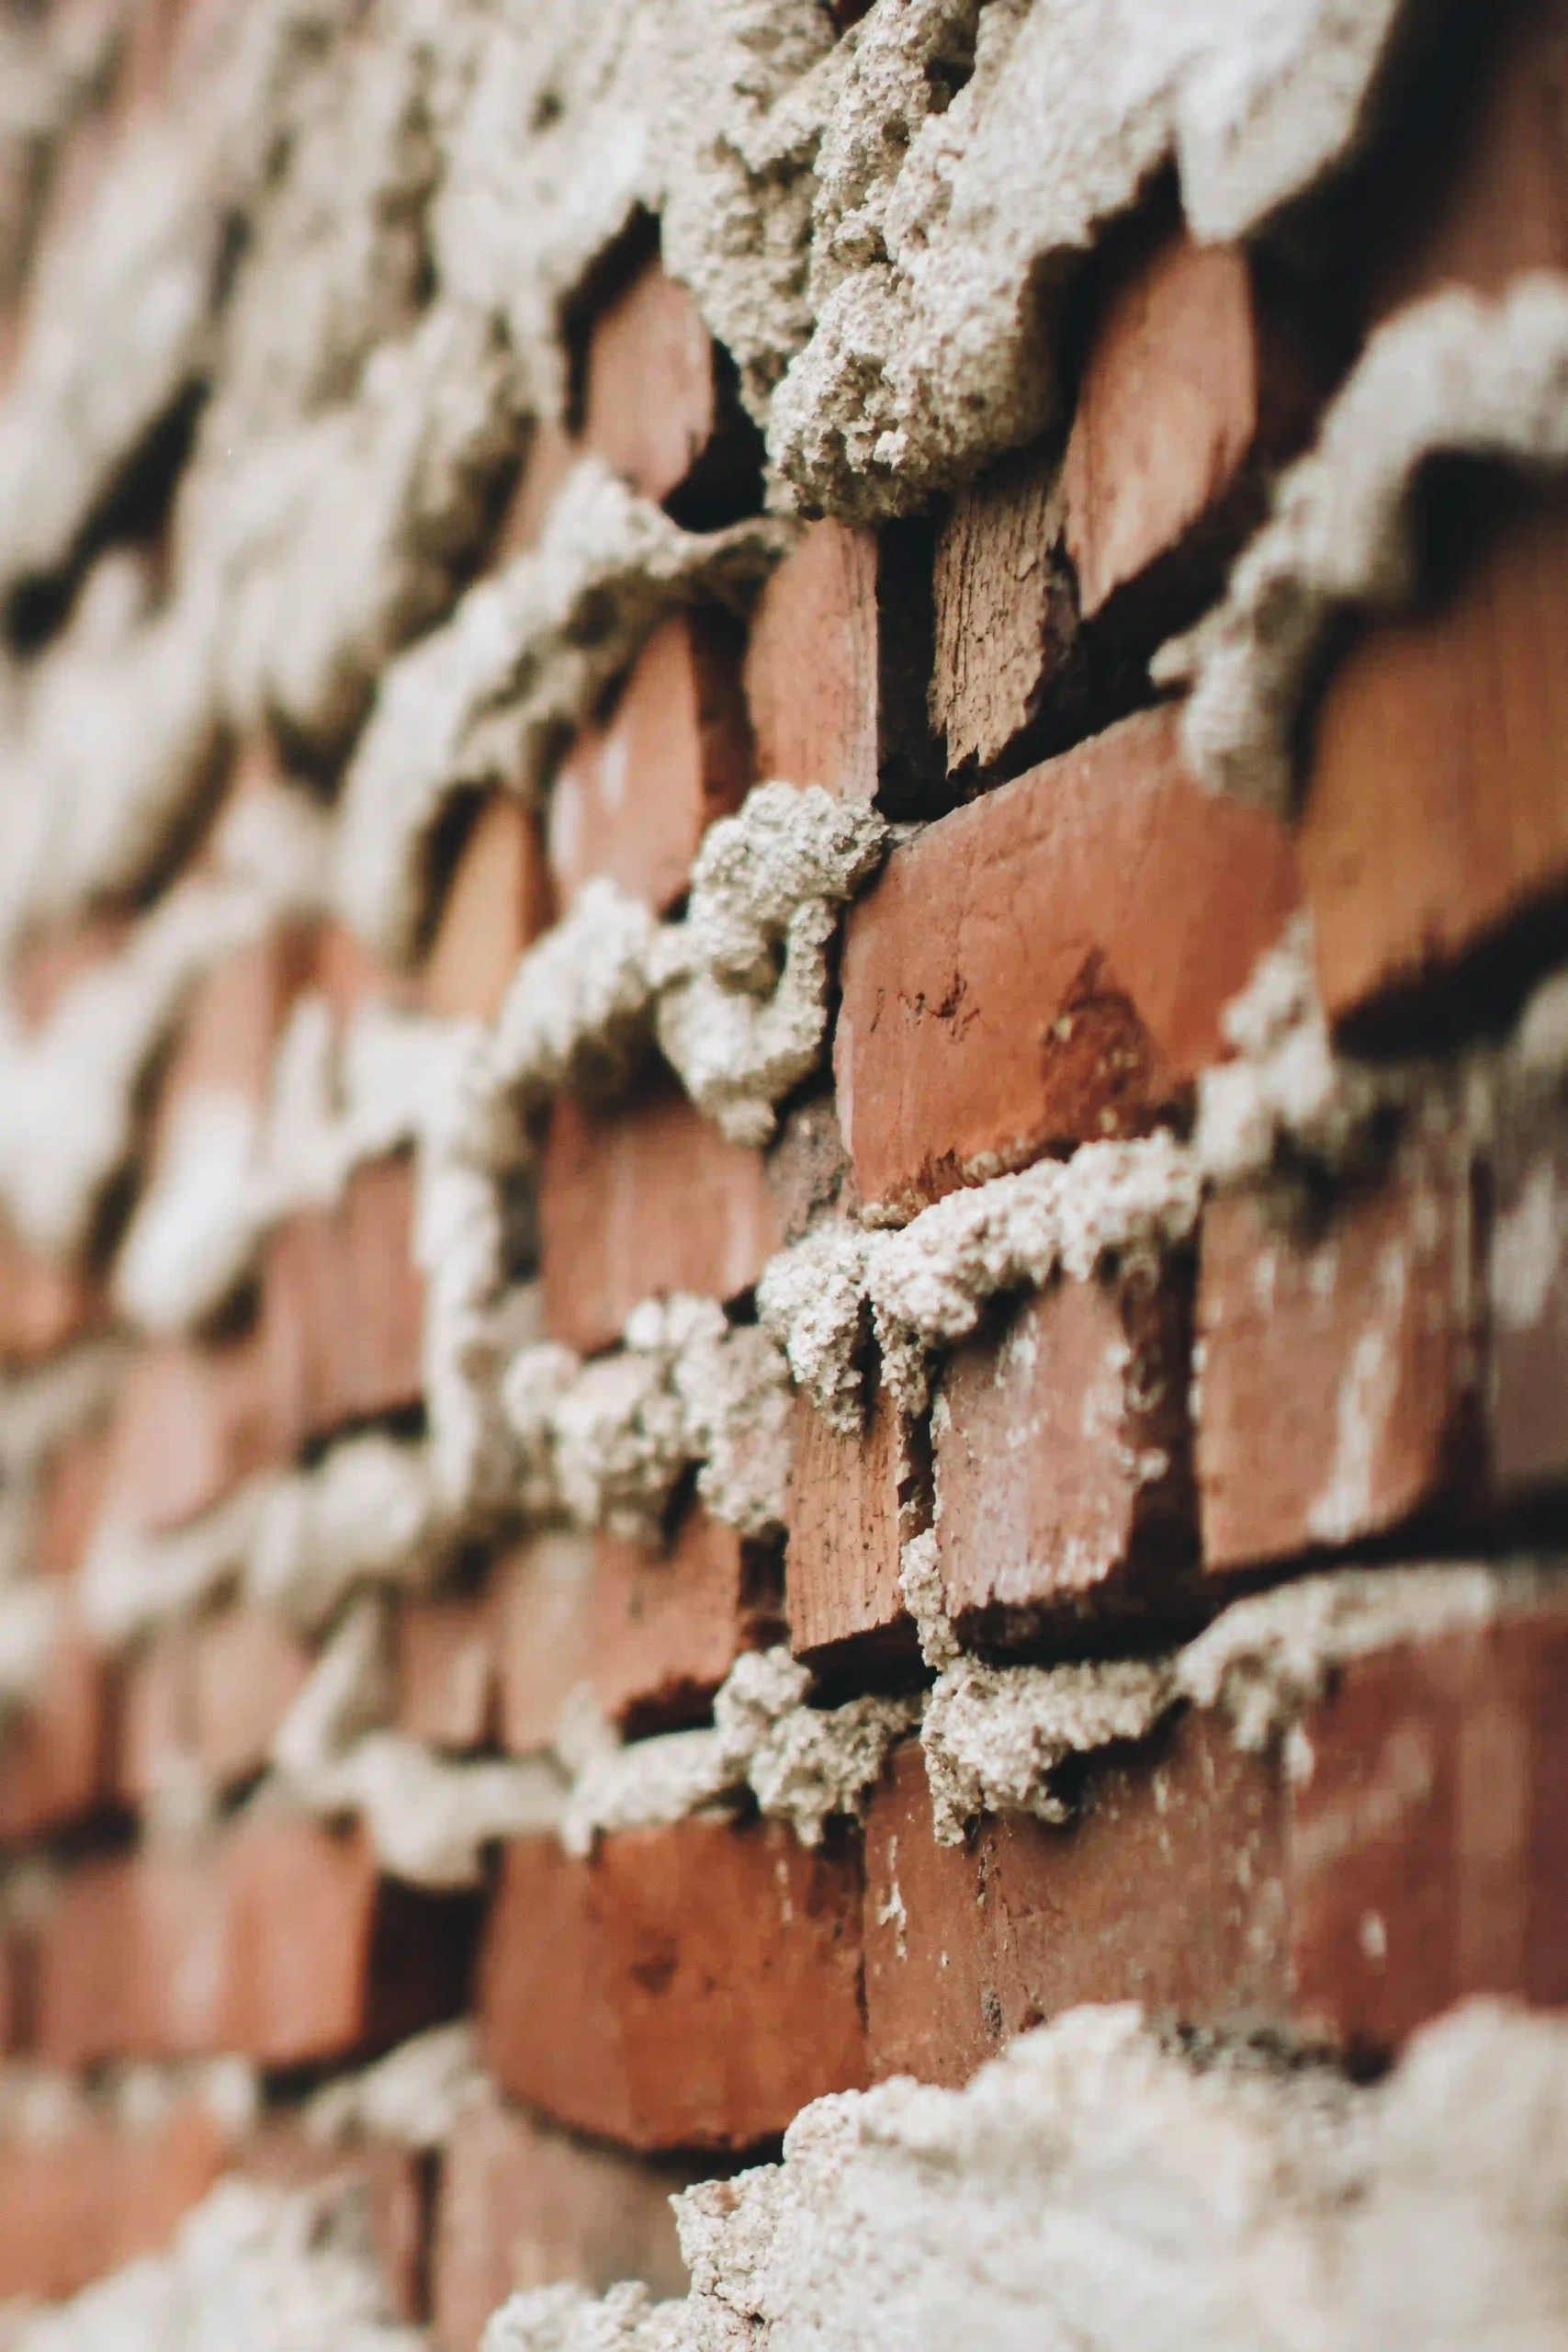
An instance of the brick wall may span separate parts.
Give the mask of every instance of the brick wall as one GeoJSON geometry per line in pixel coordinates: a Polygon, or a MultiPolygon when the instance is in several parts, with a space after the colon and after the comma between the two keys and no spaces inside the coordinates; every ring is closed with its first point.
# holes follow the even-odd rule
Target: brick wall
{"type": "Polygon", "coordinates": [[[689,2346],[1148,2342],[1142,2262],[1171,2346],[1279,2342],[1258,2280],[1291,2263],[1305,2343],[1557,2342],[1568,2324],[1551,2221],[1568,2182],[1568,10],[1304,9],[1279,37],[1110,2],[424,8],[418,0],[14,0],[0,32],[0,2326],[26,2347],[237,2337],[288,2291],[299,2342],[504,2352],[689,2346]]]}

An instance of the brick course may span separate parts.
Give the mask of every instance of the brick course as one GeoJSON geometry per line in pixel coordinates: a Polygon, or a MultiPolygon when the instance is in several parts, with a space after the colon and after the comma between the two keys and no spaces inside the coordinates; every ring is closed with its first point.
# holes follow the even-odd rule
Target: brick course
{"type": "Polygon", "coordinates": [[[38,2051],[52,2064],[80,2067],[112,2056],[167,2060],[240,2052],[270,2066],[297,2066],[372,2052],[457,2011],[466,1992],[468,1932],[464,1909],[380,1881],[364,1841],[296,1819],[254,1819],[224,1837],[217,1851],[164,1849],[84,1862],[70,1877],[39,1932],[38,2051]]]}
{"type": "Polygon", "coordinates": [[[871,2072],[960,2082],[1014,2034],[1081,2001],[1131,1999],[1185,2025],[1249,2027],[1270,2019],[1303,2041],[1382,2058],[1458,2001],[1489,1993],[1551,2008],[1563,2006],[1561,1727],[1550,1693],[1558,1688],[1565,1623],[1562,1600],[1487,1628],[1390,1644],[1344,1667],[1284,1745],[1244,1752],[1222,1714],[1179,1714],[1143,1747],[1089,1760],[1066,1825],[987,1815],[958,1848],[933,1844],[923,1760],[915,1742],[900,1747],[873,1799],[866,1822],[865,1969],[871,2072]]]}

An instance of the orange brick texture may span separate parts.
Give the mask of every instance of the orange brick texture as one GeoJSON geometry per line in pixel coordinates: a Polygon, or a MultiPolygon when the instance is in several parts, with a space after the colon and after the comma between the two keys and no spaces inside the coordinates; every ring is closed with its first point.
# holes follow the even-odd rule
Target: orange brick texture
{"type": "MultiPolygon", "coordinates": [[[[1056,411],[1021,359],[1012,432],[907,481],[886,447],[854,496],[797,450],[793,520],[776,472],[784,360],[637,211],[548,293],[550,365],[477,453],[409,456],[414,562],[307,682],[308,598],[256,625],[184,780],[83,884],[0,886],[0,2298],[54,2301],[163,2249],[217,2180],[358,2188],[396,2313],[464,2352],[509,2293],[558,2283],[685,2293],[670,2194],[772,2158],[804,2106],[902,2076],[957,2086],[1018,2036],[1080,2004],[1134,2001],[1174,2027],[1303,2050],[1368,2077],[1470,1996],[1568,2011],[1568,1069],[1561,1007],[1568,891],[1568,492],[1560,466],[1443,452],[1416,469],[1404,590],[1337,605],[1289,713],[1290,794],[1218,791],[1161,644],[1201,624],[1377,333],[1444,288],[1495,296],[1524,270],[1568,271],[1568,10],[1534,0],[1359,130],[1353,177],[1222,242],[1190,232],[1170,172],[1149,173],[1064,278],[1056,411]],[[464,2026],[464,2086],[424,2137],[373,2120],[325,2139],[310,2107],[416,2037],[464,2026]],[[764,785],[870,850],[853,887],[782,883],[750,832],[764,785]],[[335,854],[376,741],[408,789],[375,842],[410,901],[377,928],[335,854]],[[749,1051],[778,1080],[753,1124],[716,1114],[682,1042],[682,989],[711,990],[737,1085],[749,1051]],[[155,1209],[207,1287],[189,1311],[150,1312],[121,1256],[155,1209]],[[1163,1677],[1145,1721],[1052,1744],[1051,1693],[1163,1677]],[[641,535],[557,612],[584,484],[641,535]],[[30,1182],[91,1092],[96,1174],[73,1218],[30,1182]],[[956,1696],[1014,1742],[953,1792],[933,1728],[956,1696]],[[299,874],[264,888],[232,839],[283,808],[299,874]],[[880,1724],[860,1780],[812,1812],[818,1747],[880,1724]],[[214,937],[164,986],[174,921],[196,906],[214,937]],[[250,2111],[213,2095],[217,2060],[250,2066],[250,2111]],[[783,1725],[753,1694],[805,1669],[783,1725]],[[1202,1679],[1228,1625],[1244,1667],[1202,1679]]],[[[6,577],[5,695],[69,703],[132,574],[142,630],[177,604],[227,346],[212,334],[60,552],[6,577]]],[[[63,235],[138,124],[173,120],[211,11],[142,10],[52,165],[36,254],[63,235]]],[[[425,334],[425,187],[376,232],[398,350],[425,334]]],[[[326,289],[314,324],[322,405],[374,368],[326,289]]],[[[0,284],[0,439],[28,347],[27,273],[0,284]]],[[[818,9],[806,47],[881,39],[897,0],[818,9]]],[[[5,706],[5,793],[34,788],[5,706]]],[[[86,800],[62,875],[96,857],[86,800]]]]}

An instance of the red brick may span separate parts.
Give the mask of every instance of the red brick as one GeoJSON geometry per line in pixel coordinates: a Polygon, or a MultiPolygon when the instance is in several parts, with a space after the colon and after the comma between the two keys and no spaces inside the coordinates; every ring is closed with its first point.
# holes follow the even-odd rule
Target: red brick
{"type": "Polygon", "coordinates": [[[781,1826],[691,1819],[668,1827],[609,1836],[587,1860],[568,1856],[550,1838],[518,1840],[506,1849],[481,1960],[479,2002],[487,2062],[501,2086],[559,2121],[636,2148],[742,2148],[782,2130],[807,2100],[867,2079],[862,2007],[859,1855],[840,1848],[810,1851],[781,1826]]]}
{"type": "Polygon", "coordinates": [[[1304,1719],[1306,1770],[1298,1776],[1290,1845],[1294,1963],[1303,2030],[1378,2052],[1461,2000],[1479,1994],[1507,1995],[1544,2007],[1568,2004],[1568,1618],[1561,1606],[1488,1628],[1392,1648],[1348,1666],[1331,1694],[1304,1719]]]}
{"type": "Polygon", "coordinates": [[[1141,223],[1114,264],[1093,321],[1061,474],[1066,545],[1077,572],[1078,609],[1087,621],[1101,615],[1137,586],[1138,621],[1173,623],[1214,582],[1226,559],[1261,514],[1265,469],[1305,439],[1313,403],[1310,376],[1258,290],[1249,256],[1240,247],[1195,244],[1177,221],[1160,216],[1141,223]]]}
{"type": "Polygon", "coordinates": [[[117,1788],[125,1802],[142,1807],[183,1779],[196,1776],[221,1791],[252,1778],[266,1762],[275,1733],[311,1670],[311,1653],[283,1622],[269,1611],[238,1604],[202,1620],[164,1627],[132,1656],[123,1669],[117,1788]]]}
{"type": "Polygon", "coordinates": [[[976,776],[1001,765],[1014,771],[1088,733],[1100,721],[1099,688],[1085,655],[1089,642],[1079,627],[1077,586],[1064,548],[1060,441],[1054,434],[1043,441],[1007,454],[953,496],[938,535],[933,573],[935,639],[930,709],[944,738],[946,767],[976,776]]]}
{"type": "Polygon", "coordinates": [[[413,1261],[414,1174],[412,1160],[404,1158],[377,1162],[358,1170],[349,1181],[340,1215],[353,1316],[350,1330],[355,1345],[344,1350],[339,1419],[384,1413],[419,1403],[423,1396],[423,1283],[413,1261]]]}
{"type": "Polygon", "coordinates": [[[751,1288],[783,1238],[761,1152],[728,1142],[671,1080],[611,1110],[596,1110],[564,1095],[553,1105],[537,1198],[544,1303],[549,1334],[582,1352],[594,1352],[618,1339],[629,1312],[646,1298],[684,1292],[728,1300],[751,1288]]]}
{"type": "Polygon", "coordinates": [[[1093,1764],[1074,1820],[1058,1827],[1021,1816],[986,1816],[963,1847],[935,1844],[922,1756],[914,1741],[900,1747],[873,1797],[866,1825],[865,1989],[870,2070],[876,2080],[905,2072],[927,2081],[959,2084],[1011,2036],[1077,2003],[1137,1999],[1151,2012],[1197,2025],[1248,2024],[1286,2016],[1290,1998],[1288,1932],[1283,1885],[1286,1809],[1274,1758],[1241,1755],[1219,1717],[1186,1715],[1146,1748],[1093,1764]]]}
{"type": "Polygon", "coordinates": [[[578,441],[559,424],[536,419],[531,430],[527,450],[498,534],[496,556],[499,562],[533,547],[537,541],[557,494],[582,452],[578,441]]]}
{"type": "Polygon", "coordinates": [[[1557,653],[1568,611],[1568,493],[1450,480],[1437,494],[1451,547],[1422,609],[1363,626],[1334,670],[1319,705],[1298,843],[1304,894],[1312,910],[1320,992],[1331,1019],[1366,1034],[1422,1013],[1430,1021],[1475,1002],[1471,970],[1479,958],[1527,970],[1556,955],[1568,882],[1568,688],[1557,653]]]}
{"type": "Polygon", "coordinates": [[[512,1753],[534,1753],[551,1745],[564,1706],[576,1687],[589,1679],[591,1664],[590,1604],[596,1554],[592,1536],[551,1530],[525,1539],[503,1561],[497,1573],[500,1699],[502,1742],[512,1753]]]}
{"type": "Polygon", "coordinates": [[[898,1581],[901,1540],[913,1532],[914,1478],[896,1408],[886,1390],[880,1390],[864,1430],[850,1436],[834,1430],[803,1396],[797,1400],[788,1512],[786,1585],[791,1648],[813,1667],[908,1658],[916,1642],[898,1581]]]}
{"type": "Polygon", "coordinates": [[[184,2214],[201,2199],[224,2169],[226,2151],[220,2127],[198,2099],[190,2099],[151,2132],[136,2133],[98,2117],[85,2117],[57,2140],[21,2140],[0,2144],[0,2299],[61,2300],[125,2265],[165,2247],[184,2214]]]}
{"type": "Polygon", "coordinates": [[[131,14],[127,42],[120,62],[112,105],[112,119],[128,127],[140,116],[177,111],[183,105],[206,96],[199,76],[205,55],[230,12],[224,0],[148,0],[131,14]]]}
{"type": "Polygon", "coordinates": [[[73,1432],[50,1453],[39,1475],[32,1530],[32,1557],[37,1567],[44,1574],[65,1577],[74,1574],[85,1555],[104,1500],[110,1459],[110,1443],[107,1425],[97,1424],[73,1432]]]}
{"type": "Polygon", "coordinates": [[[397,1663],[400,1725],[408,1735],[431,1746],[456,1750],[474,1749],[489,1743],[497,1709],[497,1654],[496,1612],[492,1595],[465,1593],[403,1600],[397,1618],[397,1663]]]}
{"type": "Polygon", "coordinates": [[[309,977],[311,943],[301,930],[277,930],[226,956],[207,973],[191,997],[175,1046],[160,1101],[160,1124],[181,1097],[214,1091],[241,1095],[259,1106],[267,1097],[277,1045],[294,997],[309,977]]]}
{"type": "Polygon", "coordinates": [[[106,1795],[109,1761],[109,1686],[106,1663],[72,1618],[63,1619],[52,1638],[41,1680],[0,1737],[0,1842],[18,1843],[78,1822],[95,1811],[106,1795]]]}
{"type": "Polygon", "coordinates": [[[581,442],[645,496],[660,503],[678,491],[721,489],[735,461],[716,373],[714,347],[692,294],[651,259],[600,312],[589,331],[581,442]]]}
{"type": "Polygon", "coordinates": [[[739,807],[752,778],[752,748],[740,678],[739,631],[722,613],[678,613],[666,617],[644,642],[606,718],[584,728],[555,779],[548,806],[548,863],[562,904],[591,876],[604,874],[660,913],[686,891],[692,860],[708,824],[739,807]]]}
{"type": "Polygon", "coordinates": [[[1413,300],[1456,282],[1495,295],[1523,271],[1568,269],[1568,176],[1562,123],[1568,112],[1568,22],[1560,0],[1525,0],[1507,8],[1483,11],[1446,29],[1438,85],[1422,91],[1380,141],[1372,182],[1354,214],[1354,230],[1365,275],[1365,310],[1369,324],[1413,300]]]}
{"type": "Polygon", "coordinates": [[[1156,1617],[1192,1608],[1196,1543],[1188,1406],[1190,1321],[1190,1282],[1174,1266],[1158,1278],[1140,1265],[1098,1280],[1060,1281],[1024,1302],[1002,1326],[954,1351],[946,1363],[932,1423],[937,1549],[949,1606],[965,1635],[989,1642],[1032,1636],[1055,1618],[1131,1611],[1156,1617]]]}
{"type": "Polygon", "coordinates": [[[177,36],[186,10],[184,0],[147,0],[130,17],[117,79],[114,113],[123,120],[149,114],[167,103],[169,79],[178,44],[177,36]]]}
{"type": "Polygon", "coordinates": [[[1488,1324],[1487,1409],[1490,1470],[1502,1494],[1509,1498],[1568,1483],[1568,1139],[1558,1133],[1510,1136],[1498,1148],[1494,1170],[1495,1197],[1488,1249],[1488,1324]]]}
{"type": "Polygon", "coordinates": [[[282,1464],[293,1454],[299,1433],[287,1394],[275,1378],[267,1331],[255,1326],[210,1344],[183,1340],[151,1343],[139,1350],[121,1382],[113,1419],[105,1481],[104,1515],[140,1531],[160,1532],[193,1520],[221,1500],[257,1471],[282,1464]]]}
{"type": "Polygon", "coordinates": [[[367,1163],[355,1170],[335,1207],[299,1213],[279,1228],[269,1244],[265,1280],[264,1321],[271,1381],[302,1435],[315,1435],[418,1404],[423,1395],[423,1284],[412,1258],[413,1171],[408,1158],[367,1163]]]}
{"type": "Polygon", "coordinates": [[[668,2198],[699,2176],[697,2168],[581,2143],[487,2092],[463,2108],[446,2147],[433,2249],[433,2332],[435,2352],[475,2352],[491,2314],[512,2293],[569,2280],[597,2295],[627,2278],[646,2281],[657,2299],[683,2295],[689,2280],[678,2247],[668,2198]]]}
{"type": "Polygon", "coordinates": [[[31,1939],[24,1921],[10,1919],[0,1925],[0,2056],[19,2055],[27,2050],[31,2039],[33,1962],[31,1939]]]}
{"type": "Polygon", "coordinates": [[[595,1539],[595,1565],[589,1598],[589,1678],[605,1714],[630,1735],[699,1717],[741,1651],[781,1638],[783,1630],[770,1557],[694,1504],[663,1552],[603,1533],[595,1539]]]}
{"type": "Polygon", "coordinates": [[[501,1713],[503,1742],[513,1752],[532,1753],[550,1745],[567,1702],[580,1687],[589,1687],[604,1714],[633,1734],[684,1722],[699,1715],[741,1651],[783,1638],[777,1577],[773,1555],[693,1504],[662,1551],[611,1536],[540,1535],[519,1546],[498,1578],[501,1713]]]}
{"type": "Polygon", "coordinates": [[[769,579],[754,609],[744,675],[760,776],[801,785],[817,783],[843,799],[872,800],[878,783],[877,563],[874,536],[826,519],[812,525],[769,579]]]}
{"type": "Polygon", "coordinates": [[[107,912],[48,926],[29,935],[14,958],[9,977],[12,994],[23,1028],[34,1034],[45,1025],[76,982],[110,962],[125,944],[132,927],[132,918],[117,912],[107,912]]]}
{"type": "Polygon", "coordinates": [[[0,2296],[56,2301],[73,2294],[111,2267],[113,2191],[119,2186],[117,2136],[107,2121],[85,2117],[57,2141],[20,2140],[0,2144],[0,2296]]]}
{"type": "Polygon", "coordinates": [[[121,1663],[116,1728],[115,1793],[121,1802],[137,1809],[171,1784],[175,1775],[194,1770],[195,1743],[191,1704],[191,1627],[178,1623],[158,1631],[121,1663]]]}
{"type": "Polygon", "coordinates": [[[401,1001],[409,992],[406,984],[389,972],[346,924],[333,919],[318,923],[312,942],[309,985],[325,996],[340,1027],[345,1028],[363,1006],[377,1001],[401,1001]]]}
{"type": "Polygon", "coordinates": [[[101,1285],[93,1274],[82,1268],[57,1263],[28,1249],[4,1222],[0,1220],[0,1362],[15,1365],[37,1363],[99,1323],[104,1313],[101,1285]]]}
{"type": "Polygon", "coordinates": [[[39,1932],[39,2054],[53,2063],[77,2067],[112,2057],[171,2059],[239,2052],[268,2066],[299,2066],[382,2048],[462,2008],[469,1958],[468,1908],[380,1882],[364,1840],[290,1816],[248,1820],[210,1849],[162,1849],[85,1862],[72,1873],[39,1932]]]}
{"type": "Polygon", "coordinates": [[[239,1604],[202,1621],[197,1628],[193,1648],[193,1713],[197,1750],[207,1774],[220,1786],[231,1786],[254,1775],[266,1761],[275,1734],[310,1675],[314,1660],[309,1648],[274,1611],[239,1604]]]}
{"type": "Polygon", "coordinates": [[[462,2010],[467,1997],[469,1946],[467,1908],[379,1879],[361,1837],[330,1833],[303,1821],[258,1821],[235,1837],[225,1860],[232,1940],[223,2015],[227,2046],[271,2065],[291,2065],[390,2044],[462,2010]]]}
{"type": "Polygon", "coordinates": [[[1202,1228],[1197,1311],[1196,1453],[1204,1566],[1224,1570],[1381,1536],[1437,1505],[1462,1500],[1475,1472],[1474,1236],[1468,1177],[1437,1157],[1371,1188],[1344,1193],[1323,1226],[1291,1216],[1288,1203],[1248,1195],[1223,1195],[1209,1204],[1202,1228]]]}
{"type": "Polygon", "coordinates": [[[77,2069],[117,2056],[153,2059],[197,2057],[223,2050],[223,2013],[228,1967],[225,1875],[208,1857],[151,1851],[141,1856],[118,1856],[84,1861],[66,1879],[38,1930],[36,2041],[39,2056],[45,2062],[77,2069]]]}
{"type": "Polygon", "coordinates": [[[116,2133],[107,2121],[85,2118],[57,2141],[16,2141],[0,2144],[0,2296],[55,2301],[75,2293],[111,2268],[114,2191],[120,2186],[116,2133]]]}
{"type": "Polygon", "coordinates": [[[551,921],[551,894],[536,816],[513,795],[497,791],[484,798],[466,836],[442,904],[434,936],[419,978],[423,1009],[437,1017],[494,1021],[520,956],[551,921]]]}
{"type": "Polygon", "coordinates": [[[1217,592],[1231,558],[1262,516],[1271,469],[1305,442],[1328,374],[1281,294],[1282,274],[1235,247],[1195,244],[1185,232],[1171,191],[1121,223],[1095,257],[1087,287],[1085,356],[1066,451],[1057,434],[1007,455],[953,497],[939,532],[934,582],[936,622],[931,716],[945,730],[948,770],[1013,771],[1079,740],[1146,695],[1146,650],[1196,617],[1217,592]]]}
{"type": "Polygon", "coordinates": [[[866,1204],[919,1205],[974,1176],[1023,1164],[1055,1144],[1140,1130],[1162,1106],[1186,1098],[1199,1069],[1221,1054],[1220,1012],[1279,933],[1294,899],[1293,859],[1284,830],[1261,813],[1205,791],[1182,768],[1173,712],[1140,714],[931,825],[892,855],[876,887],[849,914],[834,1059],[844,1136],[866,1204]]]}
{"type": "Polygon", "coordinates": [[[744,672],[760,776],[820,786],[844,799],[874,800],[895,818],[927,815],[950,804],[942,748],[927,712],[936,659],[932,592],[936,534],[923,517],[886,522],[876,535],[827,520],[812,524],[766,583],[754,609],[744,672]]]}

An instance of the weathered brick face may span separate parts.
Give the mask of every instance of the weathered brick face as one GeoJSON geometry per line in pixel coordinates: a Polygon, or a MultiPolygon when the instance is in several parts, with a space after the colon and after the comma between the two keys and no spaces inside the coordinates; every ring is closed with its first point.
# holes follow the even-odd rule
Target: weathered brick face
{"type": "Polygon", "coordinates": [[[479,8],[0,0],[0,2299],[7,2352],[164,2352],[164,2341],[499,2352],[1088,2343],[1115,2352],[1568,2343],[1559,2225],[1568,2192],[1568,0],[1443,10],[832,0],[534,0],[479,8]]]}
{"type": "Polygon", "coordinates": [[[777,2132],[807,2099],[866,2081],[865,2031],[860,2003],[861,1894],[858,1855],[807,1852],[776,1823],[741,1829],[697,1820],[670,1829],[628,1832],[607,1839],[589,1861],[562,1856],[547,1838],[510,1848],[481,1963],[480,2003],[488,2057],[502,2085],[557,2120],[637,2148],[746,2148],[777,2132]],[[580,1994],[562,2017],[549,1992],[559,1971],[580,1994]]]}
{"type": "Polygon", "coordinates": [[[1467,1996],[1501,1990],[1551,2007],[1563,2003],[1558,1848],[1565,1830],[1554,1746],[1562,1736],[1551,1697],[1563,1637],[1560,1614],[1541,1623],[1393,1650],[1354,1667],[1309,1726],[1311,1764],[1295,1787],[1292,1836],[1293,1962],[1298,2000],[1310,2028],[1378,2052],[1394,2045],[1416,2025],[1467,1996]]]}
{"type": "Polygon", "coordinates": [[[1443,1155],[1346,1199],[1327,1227],[1297,1204],[1228,1197],[1205,1216],[1199,1291],[1198,1467],[1206,1564],[1215,1569],[1366,1541],[1423,1512],[1467,1506],[1475,1476],[1477,1269],[1470,1180],[1463,1163],[1443,1155]],[[1273,1452],[1269,1479],[1258,1477],[1258,1447],[1266,1429],[1273,1452]]]}
{"type": "Polygon", "coordinates": [[[1152,1623],[1190,1609],[1196,1544],[1188,1411],[1190,1282],[1186,1269],[1157,1275],[1137,1266],[1107,1282],[1068,1283],[1041,1294],[998,1331],[954,1352],[947,1366],[935,1413],[932,1452],[938,1552],[948,1607],[959,1623],[993,1642],[1023,1639],[1052,1618],[1131,1608],[1152,1623]]]}
{"type": "Polygon", "coordinates": [[[1227,1736],[1201,1718],[1189,1718],[1147,1755],[1097,1770],[1075,1821],[1060,1827],[1016,1818],[989,1820],[970,1846],[935,1846],[923,1773],[916,1748],[900,1748],[867,1819],[866,1996],[872,2073],[880,2079],[905,2071],[923,2079],[960,2083],[1018,2031],[1080,2001],[1130,1999],[1197,2024],[1221,2025],[1290,2010],[1290,1962],[1283,1875],[1286,1802],[1277,1771],[1236,1754],[1227,1736]]]}
{"type": "Polygon", "coordinates": [[[1206,795],[1183,770],[1175,725],[1164,713],[1135,717],[932,825],[896,854],[847,927],[835,1059],[841,1121],[863,1196],[870,1205],[908,1209],[976,1178],[1023,1165],[1050,1148],[1141,1131],[1187,1095],[1201,1067],[1220,1053],[1219,1013],[1279,933],[1295,900],[1290,841],[1267,820],[1206,795]]]}
{"type": "Polygon", "coordinates": [[[919,1473],[910,1452],[910,1436],[895,1405],[884,1397],[862,1430],[845,1434],[830,1427],[807,1401],[797,1404],[790,1501],[787,1573],[791,1643],[796,1655],[814,1664],[834,1661],[845,1649],[851,1657],[908,1657],[915,1638],[899,1582],[902,1540],[920,1523],[919,1473]]]}

